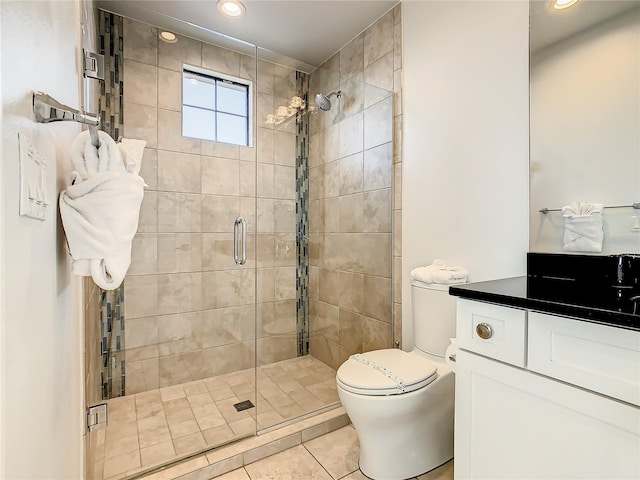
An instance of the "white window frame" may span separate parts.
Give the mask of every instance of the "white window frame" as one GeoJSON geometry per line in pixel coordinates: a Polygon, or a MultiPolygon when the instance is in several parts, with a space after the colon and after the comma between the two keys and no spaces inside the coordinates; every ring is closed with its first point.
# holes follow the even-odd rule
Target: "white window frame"
{"type": "MultiPolygon", "coordinates": [[[[184,103],[184,92],[183,83],[185,71],[217,79],[230,81],[239,84],[247,86],[247,143],[246,147],[253,147],[253,123],[254,118],[253,113],[253,82],[250,80],[221,73],[216,71],[194,66],[183,63],[181,71],[181,79],[180,83],[181,95],[181,135],[183,130],[184,115],[183,111],[184,103]]],[[[244,147],[244,145],[230,143],[213,140],[216,143],[222,143],[228,145],[235,145],[240,147],[244,147]]],[[[205,141],[213,141],[211,140],[201,139],[205,141]]],[[[186,137],[189,138],[199,138],[197,137],[186,137]]],[[[217,113],[217,109],[212,111],[217,113]]],[[[216,139],[217,137],[217,128],[216,130],[216,139]]]]}

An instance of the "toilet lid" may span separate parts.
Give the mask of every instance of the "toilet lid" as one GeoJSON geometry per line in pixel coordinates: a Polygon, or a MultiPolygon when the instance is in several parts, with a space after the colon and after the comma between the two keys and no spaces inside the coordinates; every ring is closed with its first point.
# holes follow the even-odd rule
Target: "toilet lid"
{"type": "Polygon", "coordinates": [[[342,388],[353,393],[364,395],[390,395],[406,393],[419,389],[433,381],[437,376],[437,365],[426,358],[397,349],[384,349],[353,355],[338,368],[337,375],[337,381],[342,388]]]}

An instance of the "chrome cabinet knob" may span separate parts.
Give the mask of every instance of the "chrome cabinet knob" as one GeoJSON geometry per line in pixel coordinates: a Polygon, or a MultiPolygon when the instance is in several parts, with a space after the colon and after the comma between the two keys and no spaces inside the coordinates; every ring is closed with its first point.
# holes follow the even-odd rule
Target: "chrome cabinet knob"
{"type": "Polygon", "coordinates": [[[493,334],[493,332],[492,328],[489,324],[485,323],[479,323],[476,327],[476,332],[480,338],[485,339],[485,340],[491,338],[493,334]]]}

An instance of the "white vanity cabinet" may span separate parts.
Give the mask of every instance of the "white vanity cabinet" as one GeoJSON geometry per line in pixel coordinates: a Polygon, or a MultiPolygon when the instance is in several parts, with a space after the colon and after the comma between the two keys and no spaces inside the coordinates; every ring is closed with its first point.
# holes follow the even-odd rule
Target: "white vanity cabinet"
{"type": "Polygon", "coordinates": [[[604,479],[640,479],[640,332],[505,306],[460,298],[458,302],[457,333],[459,348],[456,361],[455,440],[455,479],[571,479],[575,478],[604,479]]]}

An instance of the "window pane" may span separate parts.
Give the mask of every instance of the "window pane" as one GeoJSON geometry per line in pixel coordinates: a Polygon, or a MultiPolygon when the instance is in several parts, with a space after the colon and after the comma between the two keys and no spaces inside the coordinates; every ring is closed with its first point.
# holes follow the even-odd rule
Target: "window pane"
{"type": "Polygon", "coordinates": [[[247,121],[246,117],[240,117],[217,112],[217,124],[218,130],[217,141],[245,146],[247,145],[247,121]]]}
{"type": "Polygon", "coordinates": [[[247,114],[247,88],[243,86],[218,82],[217,92],[218,96],[217,110],[223,112],[246,116],[247,114]]]}
{"type": "Polygon", "coordinates": [[[187,106],[183,106],[183,116],[182,135],[186,137],[191,137],[209,140],[215,140],[215,112],[187,106]]]}
{"type": "Polygon", "coordinates": [[[183,105],[192,105],[210,109],[215,109],[215,84],[198,79],[186,73],[183,79],[183,105]]]}

